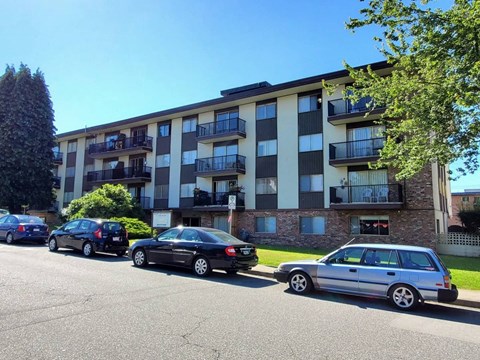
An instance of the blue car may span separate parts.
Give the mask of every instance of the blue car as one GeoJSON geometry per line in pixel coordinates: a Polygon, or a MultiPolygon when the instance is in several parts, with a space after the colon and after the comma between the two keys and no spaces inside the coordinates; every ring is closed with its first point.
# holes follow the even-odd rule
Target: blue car
{"type": "Polygon", "coordinates": [[[9,244],[19,241],[31,241],[44,244],[49,236],[48,227],[43,220],[36,216],[11,214],[0,217],[0,240],[5,240],[9,244]]]}

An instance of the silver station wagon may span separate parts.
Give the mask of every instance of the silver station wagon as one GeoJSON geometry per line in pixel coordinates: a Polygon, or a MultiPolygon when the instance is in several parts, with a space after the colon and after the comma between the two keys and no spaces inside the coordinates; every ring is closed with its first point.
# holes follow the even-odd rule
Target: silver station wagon
{"type": "Polygon", "coordinates": [[[318,260],[307,260],[282,263],[274,273],[274,277],[280,282],[288,282],[290,288],[294,293],[305,294],[314,288],[318,290],[362,296],[383,298],[388,300],[396,307],[403,310],[409,310],[426,301],[451,302],[455,301],[459,295],[456,286],[451,283],[451,274],[433,249],[413,246],[370,244],[357,244],[355,245],[346,245],[318,260]]]}

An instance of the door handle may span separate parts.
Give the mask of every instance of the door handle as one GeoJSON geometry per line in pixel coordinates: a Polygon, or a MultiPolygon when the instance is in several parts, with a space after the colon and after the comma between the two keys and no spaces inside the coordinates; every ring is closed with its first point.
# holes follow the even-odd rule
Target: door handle
{"type": "Polygon", "coordinates": [[[387,275],[391,276],[395,276],[395,272],[387,272],[387,275]]]}
{"type": "Polygon", "coordinates": [[[357,272],[357,269],[349,269],[349,272],[353,272],[353,273],[357,272]]]}

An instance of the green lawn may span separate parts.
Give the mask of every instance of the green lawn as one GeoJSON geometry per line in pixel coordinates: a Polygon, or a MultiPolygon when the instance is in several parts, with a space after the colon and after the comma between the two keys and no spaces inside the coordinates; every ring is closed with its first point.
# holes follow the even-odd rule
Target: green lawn
{"type": "MultiPolygon", "coordinates": [[[[332,251],[330,250],[287,247],[277,246],[257,245],[257,252],[260,264],[268,266],[277,267],[280,263],[290,261],[305,259],[318,259],[332,251]]],[[[474,290],[480,290],[480,258],[474,258],[451,256],[441,255],[442,260],[451,272],[452,276],[452,281],[459,288],[474,290]]]]}

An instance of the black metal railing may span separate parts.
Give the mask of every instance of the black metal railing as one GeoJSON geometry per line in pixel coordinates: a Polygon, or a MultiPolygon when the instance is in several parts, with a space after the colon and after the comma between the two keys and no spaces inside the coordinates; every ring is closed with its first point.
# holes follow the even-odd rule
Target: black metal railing
{"type": "Polygon", "coordinates": [[[142,135],[144,136],[139,136],[124,138],[119,138],[115,140],[108,140],[110,141],[90,145],[88,150],[89,154],[98,154],[113,151],[133,149],[141,147],[152,149],[153,137],[142,135]]]}
{"type": "Polygon", "coordinates": [[[330,202],[334,204],[370,203],[403,203],[403,188],[401,184],[369,184],[367,185],[346,186],[330,187],[330,202]]]}
{"type": "Polygon", "coordinates": [[[139,178],[144,178],[151,179],[151,167],[146,166],[140,167],[129,167],[114,169],[95,171],[88,172],[87,177],[87,181],[91,182],[96,181],[120,180],[124,179],[139,178]]]}
{"type": "Polygon", "coordinates": [[[328,116],[333,116],[345,114],[349,114],[359,112],[364,112],[373,109],[373,104],[369,104],[373,101],[371,97],[365,97],[360,99],[355,103],[348,99],[337,99],[328,101],[328,116]]]}
{"type": "Polygon", "coordinates": [[[385,138],[383,137],[369,139],[337,143],[333,143],[329,145],[329,160],[335,160],[352,159],[366,157],[379,156],[379,151],[384,147],[385,138]]]}
{"type": "Polygon", "coordinates": [[[238,133],[245,134],[246,128],[246,121],[239,118],[233,118],[231,119],[224,120],[208,123],[198,124],[196,128],[196,134],[197,138],[202,137],[206,137],[216,135],[226,135],[232,133],[238,133]]]}
{"type": "Polygon", "coordinates": [[[55,164],[62,164],[63,162],[63,152],[58,151],[54,151],[53,154],[53,160],[55,164]]]}
{"type": "Polygon", "coordinates": [[[194,206],[228,206],[229,195],[236,195],[236,207],[245,207],[245,193],[241,192],[213,192],[209,193],[201,190],[194,194],[194,206]]]}
{"type": "Polygon", "coordinates": [[[61,177],[57,176],[54,176],[53,179],[53,188],[58,189],[60,189],[61,185],[61,177]]]}
{"type": "Polygon", "coordinates": [[[228,155],[224,156],[211,157],[209,158],[196,159],[195,164],[195,172],[205,172],[224,171],[235,170],[241,172],[245,172],[245,163],[246,159],[245,156],[237,155],[228,155]]]}

